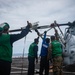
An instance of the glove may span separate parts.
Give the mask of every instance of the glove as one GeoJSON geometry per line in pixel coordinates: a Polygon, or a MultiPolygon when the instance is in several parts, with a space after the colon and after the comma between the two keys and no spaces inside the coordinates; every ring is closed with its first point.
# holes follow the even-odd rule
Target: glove
{"type": "Polygon", "coordinates": [[[48,31],[44,31],[45,35],[47,32],[48,31]]]}
{"type": "Polygon", "coordinates": [[[39,36],[36,38],[39,39],[39,36]]]}
{"type": "Polygon", "coordinates": [[[30,32],[33,32],[29,29],[32,28],[32,24],[30,23],[29,22],[29,21],[27,21],[27,25],[26,28],[28,28],[30,32]]]}
{"type": "Polygon", "coordinates": [[[30,28],[32,28],[32,24],[28,21],[27,22],[27,26],[30,28]]]}
{"type": "Polygon", "coordinates": [[[54,24],[53,22],[50,26],[50,27],[54,28],[54,24]]]}

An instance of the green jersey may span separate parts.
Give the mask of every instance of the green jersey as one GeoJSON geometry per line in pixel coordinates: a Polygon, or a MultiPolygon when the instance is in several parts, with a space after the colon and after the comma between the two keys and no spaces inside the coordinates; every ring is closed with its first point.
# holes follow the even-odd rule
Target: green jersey
{"type": "Polygon", "coordinates": [[[61,43],[58,41],[56,40],[51,43],[52,47],[52,55],[53,57],[58,56],[62,56],[62,52],[61,43]]]}
{"type": "Polygon", "coordinates": [[[29,51],[28,56],[35,57],[35,54],[34,47],[38,45],[34,43],[32,43],[29,48],[29,51]]]}
{"type": "Polygon", "coordinates": [[[2,34],[2,36],[0,36],[0,59],[5,60],[11,62],[12,60],[12,48],[10,42],[10,36],[11,35],[7,34],[8,35],[2,34]]]}

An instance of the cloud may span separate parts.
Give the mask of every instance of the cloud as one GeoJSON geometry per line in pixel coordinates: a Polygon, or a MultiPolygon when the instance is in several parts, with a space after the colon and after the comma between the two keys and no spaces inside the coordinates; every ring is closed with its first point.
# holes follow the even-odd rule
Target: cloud
{"type": "MultiPolygon", "coordinates": [[[[28,20],[33,23],[34,22],[39,21],[40,23],[39,22],[40,27],[42,25],[49,25],[54,22],[55,19],[57,22],[58,23],[66,23],[70,21],[71,21],[71,22],[75,20],[75,0],[0,0],[0,23],[4,22],[8,22],[9,23],[11,28],[9,29],[14,29],[19,28],[23,26],[26,26],[27,25],[26,21],[28,20]]],[[[28,34],[27,36],[27,40],[33,41],[31,40],[38,36],[36,34],[33,30],[33,32],[28,34]],[[31,35],[33,35],[32,38],[31,37],[30,39],[31,35]]],[[[54,34],[53,31],[54,30],[52,30],[48,32],[49,36],[51,34],[54,34]]],[[[64,32],[65,27],[61,27],[61,28],[63,31],[64,32]]],[[[46,30],[38,30],[42,32],[40,33],[42,33],[46,30]]],[[[14,49],[16,46],[15,44],[14,49]]]]}
{"type": "Polygon", "coordinates": [[[43,22],[43,20],[46,19],[47,19],[46,21],[44,21],[44,23],[50,18],[51,19],[53,19],[51,21],[55,19],[55,18],[59,20],[62,18],[64,18],[63,15],[65,16],[69,16],[68,13],[72,14],[68,11],[72,10],[72,12],[75,11],[71,9],[75,7],[74,5],[71,4],[73,4],[72,1],[68,0],[68,2],[63,0],[64,1],[60,0],[47,0],[46,1],[44,0],[39,1],[41,0],[35,0],[37,1],[33,0],[32,1],[30,0],[21,0],[23,1],[19,0],[15,0],[11,1],[9,0],[5,0],[7,1],[1,1],[0,3],[1,7],[3,7],[1,10],[2,16],[6,21],[7,18],[11,20],[15,20],[14,21],[14,23],[18,21],[15,21],[16,20],[21,20],[19,22],[24,22],[24,18],[25,20],[29,20],[33,22],[39,20],[41,21],[39,22],[43,22]]]}

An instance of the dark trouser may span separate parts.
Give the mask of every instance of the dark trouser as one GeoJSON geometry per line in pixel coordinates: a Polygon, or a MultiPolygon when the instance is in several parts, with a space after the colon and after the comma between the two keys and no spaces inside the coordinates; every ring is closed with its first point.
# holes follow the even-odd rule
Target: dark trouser
{"type": "Polygon", "coordinates": [[[53,75],[63,75],[62,70],[62,56],[56,56],[58,57],[54,57],[53,60],[53,75]]]}
{"type": "Polygon", "coordinates": [[[45,70],[45,75],[49,75],[49,60],[47,60],[47,56],[43,56],[42,58],[41,56],[40,65],[40,75],[43,75],[43,71],[45,70]]]}
{"type": "Polygon", "coordinates": [[[7,62],[7,61],[0,60],[0,75],[10,75],[11,67],[11,62],[7,62]]]}
{"type": "Polygon", "coordinates": [[[28,68],[28,75],[34,75],[35,65],[35,58],[29,56],[28,59],[29,63],[28,68]]]}

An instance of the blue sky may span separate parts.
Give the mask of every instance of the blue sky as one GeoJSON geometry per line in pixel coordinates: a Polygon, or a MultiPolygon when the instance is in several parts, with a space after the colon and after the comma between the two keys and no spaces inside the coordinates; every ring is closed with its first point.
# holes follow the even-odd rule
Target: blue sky
{"type": "MultiPolygon", "coordinates": [[[[49,25],[54,22],[55,19],[57,22],[58,23],[66,23],[70,21],[71,22],[73,22],[75,19],[75,0],[0,0],[0,23],[6,22],[9,23],[10,27],[10,29],[15,29],[20,28],[27,25],[27,23],[25,22],[30,21],[32,23],[33,23],[37,21],[39,21],[39,26],[45,25],[49,25]]],[[[24,42],[24,38],[18,41],[13,44],[13,53],[21,53],[23,52],[23,48],[25,48],[25,52],[27,53],[28,52],[28,48],[29,46],[37,36],[35,32],[33,30],[31,34],[30,32],[26,37],[27,37],[26,40],[25,45],[24,42]]],[[[52,30],[50,31],[46,34],[50,35],[54,34],[54,31],[52,30]]],[[[61,28],[64,33],[64,29],[67,27],[61,27],[61,28]]],[[[46,30],[38,30],[42,32],[40,33],[42,33],[46,30]]],[[[40,38],[40,41],[39,46],[40,46],[42,41],[40,38]]],[[[40,53],[40,48],[39,51],[40,53]]]]}

